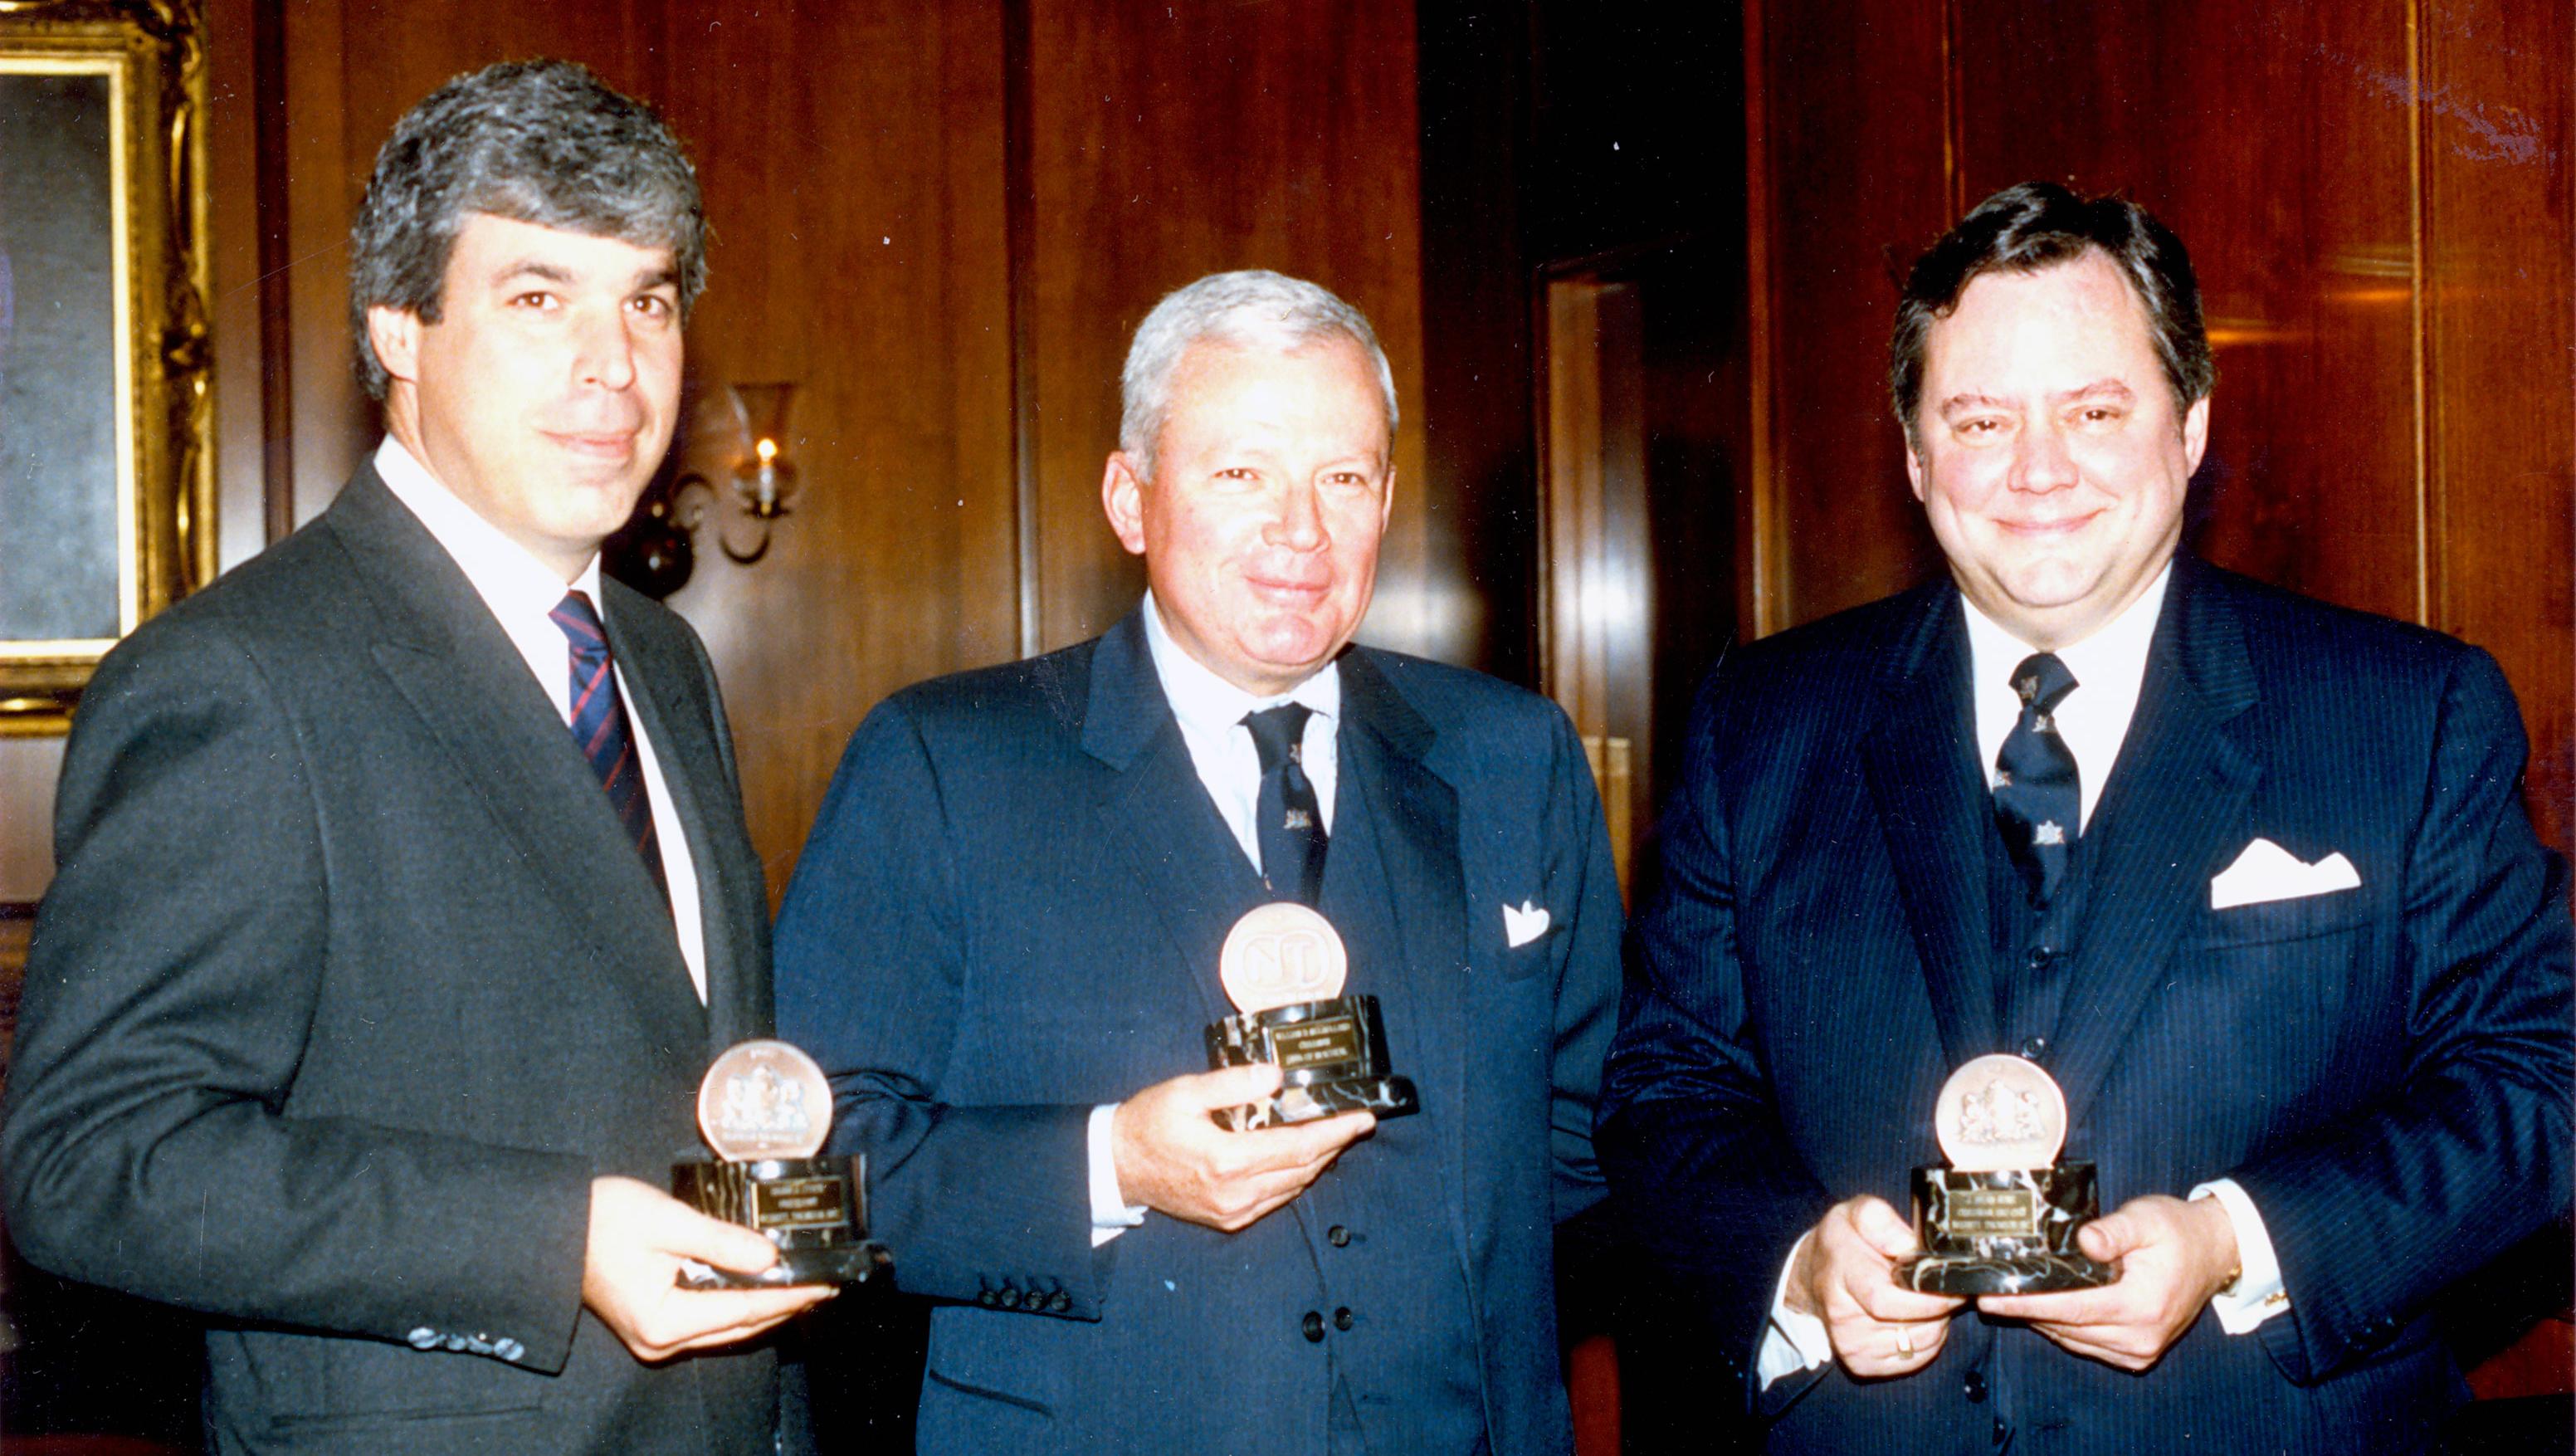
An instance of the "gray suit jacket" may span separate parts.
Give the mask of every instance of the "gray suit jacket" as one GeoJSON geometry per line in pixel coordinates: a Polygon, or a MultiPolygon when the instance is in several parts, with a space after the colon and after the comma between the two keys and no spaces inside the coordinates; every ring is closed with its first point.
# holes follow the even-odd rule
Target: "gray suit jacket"
{"type": "Polygon", "coordinates": [[[58,876],[37,919],[0,1155],[10,1234],[37,1265],[208,1315],[208,1443],[222,1451],[768,1451],[775,1363],[765,1351],[642,1366],[580,1306],[590,1179],[612,1171],[663,1184],[673,1157],[697,1149],[692,1094],[713,1048],[768,1030],[770,1010],[762,873],[744,832],[728,733],[704,649],[676,615],[609,583],[603,613],[638,716],[657,748],[701,880],[711,1004],[697,1004],[664,906],[569,733],[461,571],[368,467],[306,529],[144,627],[102,663],[71,735],[57,809],[58,876]]]}

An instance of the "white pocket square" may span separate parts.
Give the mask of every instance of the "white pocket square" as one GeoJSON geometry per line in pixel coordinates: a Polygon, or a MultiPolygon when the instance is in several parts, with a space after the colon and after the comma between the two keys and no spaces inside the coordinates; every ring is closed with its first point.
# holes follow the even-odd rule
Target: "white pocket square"
{"type": "Polygon", "coordinates": [[[2361,882],[2355,868],[2341,851],[2332,852],[2313,864],[2304,863],[2267,838],[2255,837],[2228,868],[2213,878],[2209,886],[2212,910],[2311,896],[2358,888],[2361,882]]]}
{"type": "Polygon", "coordinates": [[[1526,899],[1520,906],[1504,905],[1502,909],[1508,947],[1517,948],[1531,943],[1548,931],[1551,921],[1549,911],[1526,899]]]}

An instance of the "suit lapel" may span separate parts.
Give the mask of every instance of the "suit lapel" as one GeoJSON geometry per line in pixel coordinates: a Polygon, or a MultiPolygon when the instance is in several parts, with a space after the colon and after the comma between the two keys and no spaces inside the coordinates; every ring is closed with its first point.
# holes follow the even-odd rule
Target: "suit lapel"
{"type": "Polygon", "coordinates": [[[1951,1066],[1994,1050],[1997,1039],[1983,841],[1990,829],[1991,804],[1978,762],[1965,627],[1955,589],[1945,584],[1922,590],[1920,604],[1891,647],[1880,716],[1862,738],[1862,755],[1908,922],[1922,963],[1938,1031],[1951,1066]]]}
{"type": "Polygon", "coordinates": [[[730,908],[766,894],[765,886],[735,883],[744,870],[715,831],[714,807],[738,813],[730,786],[717,781],[724,762],[705,712],[688,691],[698,676],[697,662],[670,632],[636,632],[619,609],[622,590],[604,582],[604,622],[621,675],[630,690],[628,706],[654,747],[664,786],[685,836],[698,891],[707,984],[706,1006],[711,1052],[741,1040],[770,1034],[771,1020],[760,1000],[758,979],[748,963],[757,954],[742,938],[743,919],[730,908]]]}
{"type": "Polygon", "coordinates": [[[1426,765],[1436,734],[1416,710],[1399,695],[1365,650],[1350,650],[1340,660],[1344,720],[1338,734],[1337,826],[1355,811],[1365,816],[1391,897],[1386,909],[1397,926],[1401,955],[1397,965],[1371,968],[1376,984],[1353,989],[1384,993],[1390,1008],[1407,1005],[1421,1019],[1408,1037],[1420,1061],[1395,1070],[1418,1081],[1427,1102],[1440,1107],[1452,1135],[1444,1143],[1453,1162],[1462,1155],[1466,1102],[1467,928],[1456,791],[1426,765]]]}
{"type": "Polygon", "coordinates": [[[2240,624],[2223,589],[2188,557],[2178,557],[2149,658],[2138,707],[2086,835],[2086,853],[2100,853],[2089,872],[2087,924],[2057,1026],[2058,1056],[2052,1064],[2077,1125],[2152,992],[2167,979],[2165,965],[2195,905],[2204,901],[2214,862],[2241,821],[2260,774],[2260,761],[2240,716],[2257,699],[2240,624]]]}
{"type": "Polygon", "coordinates": [[[387,632],[372,650],[379,665],[513,846],[520,861],[571,923],[588,932],[604,964],[621,968],[617,984],[664,1047],[701,1046],[706,1032],[659,895],[623,835],[592,771],[517,652],[454,561],[364,464],[328,514],[331,525],[375,603],[387,632]]]}
{"type": "Polygon", "coordinates": [[[1093,648],[1082,739],[1085,750],[1113,770],[1096,808],[1110,842],[1127,861],[1210,1022],[1234,1012],[1218,976],[1218,953],[1236,920],[1267,897],[1257,876],[1200,781],[1151,661],[1139,613],[1130,612],[1093,648]]]}

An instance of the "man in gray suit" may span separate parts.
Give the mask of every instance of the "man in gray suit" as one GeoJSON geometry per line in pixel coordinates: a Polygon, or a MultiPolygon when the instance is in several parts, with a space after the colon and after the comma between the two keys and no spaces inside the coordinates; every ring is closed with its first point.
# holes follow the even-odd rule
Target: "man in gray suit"
{"type": "Polygon", "coordinates": [[[57,811],[58,876],[37,921],[1,1153],[10,1232],[37,1265],[202,1312],[208,1317],[207,1443],[217,1451],[771,1451],[776,1367],[767,1351],[728,1350],[824,1296],[819,1290],[687,1291],[674,1283],[684,1259],[755,1273],[776,1257],[758,1234],[704,1217],[653,1187],[694,1146],[693,1091],[714,1050],[770,1026],[762,871],[744,832],[727,729],[705,651],[681,619],[599,575],[598,546],[623,521],[669,445],[680,387],[682,320],[704,277],[704,227],[692,168],[658,118],[576,66],[532,61],[454,80],[407,114],[382,152],[352,234],[360,371],[385,407],[387,438],[318,521],[140,630],[100,666],[69,744],[57,811]]]}

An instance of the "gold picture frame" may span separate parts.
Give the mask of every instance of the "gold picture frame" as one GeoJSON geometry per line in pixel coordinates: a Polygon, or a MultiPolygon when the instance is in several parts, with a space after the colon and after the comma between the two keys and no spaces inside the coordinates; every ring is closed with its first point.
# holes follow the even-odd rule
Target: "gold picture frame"
{"type": "Polygon", "coordinates": [[[214,574],[204,180],[205,54],[201,0],[0,0],[0,736],[64,732],[96,664],[123,635],[214,574]]]}

